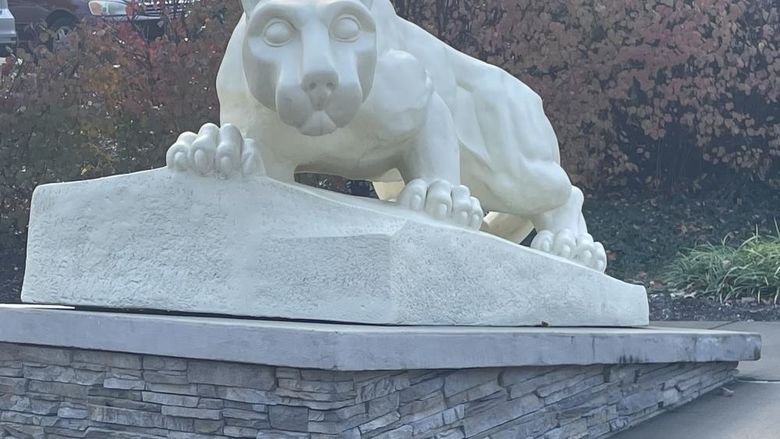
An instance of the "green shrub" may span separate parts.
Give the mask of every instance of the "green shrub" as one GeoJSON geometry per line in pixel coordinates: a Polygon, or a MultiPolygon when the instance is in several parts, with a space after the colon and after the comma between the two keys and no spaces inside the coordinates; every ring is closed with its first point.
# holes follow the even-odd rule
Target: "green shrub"
{"type": "Polygon", "coordinates": [[[780,228],[776,236],[755,236],[735,248],[725,243],[718,245],[707,244],[697,247],[680,256],[670,267],[663,280],[668,285],[683,289],[695,295],[713,296],[722,301],[744,297],[755,297],[758,301],[771,300],[777,305],[780,301],[780,228]]]}

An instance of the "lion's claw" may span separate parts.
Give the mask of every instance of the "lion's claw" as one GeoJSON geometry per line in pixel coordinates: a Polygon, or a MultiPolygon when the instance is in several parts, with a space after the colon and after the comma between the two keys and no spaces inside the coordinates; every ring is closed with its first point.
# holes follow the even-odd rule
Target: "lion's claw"
{"type": "Polygon", "coordinates": [[[598,242],[594,242],[593,237],[589,234],[583,234],[579,236],[575,236],[571,230],[565,229],[557,233],[547,230],[540,231],[532,242],[531,247],[538,250],[571,260],[585,266],[601,272],[605,271],[607,263],[607,258],[605,250],[602,244],[598,242]]]}
{"type": "Polygon", "coordinates": [[[198,133],[186,132],[180,135],[175,144],[169,148],[166,158],[168,168],[180,172],[193,171],[201,175],[219,175],[225,177],[230,177],[236,174],[249,175],[258,175],[264,172],[257,145],[252,139],[244,139],[239,129],[230,124],[226,124],[220,128],[213,124],[205,124],[198,133]]]}
{"type": "Polygon", "coordinates": [[[465,186],[455,186],[445,180],[437,180],[429,183],[421,179],[417,179],[410,182],[401,193],[397,203],[412,210],[425,212],[434,218],[468,228],[477,230],[481,226],[484,215],[479,200],[471,196],[470,190],[465,186]]]}

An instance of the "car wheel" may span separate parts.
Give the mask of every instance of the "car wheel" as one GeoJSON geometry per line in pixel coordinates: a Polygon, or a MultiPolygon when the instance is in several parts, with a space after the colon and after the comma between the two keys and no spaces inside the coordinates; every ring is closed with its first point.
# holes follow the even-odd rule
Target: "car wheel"
{"type": "Polygon", "coordinates": [[[67,44],[67,38],[70,33],[73,32],[76,26],[76,22],[72,19],[68,18],[60,18],[51,23],[48,28],[52,32],[51,47],[53,51],[59,50],[67,44]]]}

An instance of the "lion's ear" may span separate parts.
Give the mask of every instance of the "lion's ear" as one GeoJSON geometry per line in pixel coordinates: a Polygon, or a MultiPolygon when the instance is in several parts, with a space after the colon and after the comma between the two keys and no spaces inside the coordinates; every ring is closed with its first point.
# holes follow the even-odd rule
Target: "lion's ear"
{"type": "Polygon", "coordinates": [[[241,0],[242,5],[244,10],[247,15],[254,9],[261,0],[241,0]]]}

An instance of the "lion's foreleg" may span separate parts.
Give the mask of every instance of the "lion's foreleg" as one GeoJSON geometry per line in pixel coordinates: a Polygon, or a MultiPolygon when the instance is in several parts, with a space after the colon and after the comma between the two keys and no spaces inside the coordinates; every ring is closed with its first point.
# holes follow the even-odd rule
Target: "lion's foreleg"
{"type": "Polygon", "coordinates": [[[425,120],[419,131],[411,140],[401,160],[399,170],[407,185],[399,195],[398,202],[402,205],[414,210],[424,211],[435,218],[473,229],[478,229],[482,223],[483,213],[480,203],[476,198],[472,197],[469,189],[461,184],[460,165],[460,145],[457,137],[453,118],[451,112],[441,97],[434,93],[429,103],[425,120]]]}
{"type": "Polygon", "coordinates": [[[418,133],[411,139],[411,143],[405,153],[399,171],[407,183],[413,180],[421,179],[431,182],[438,180],[445,180],[454,185],[459,185],[461,180],[460,167],[460,148],[453,119],[449,109],[439,95],[434,93],[431,98],[426,116],[425,122],[418,133]]]}

